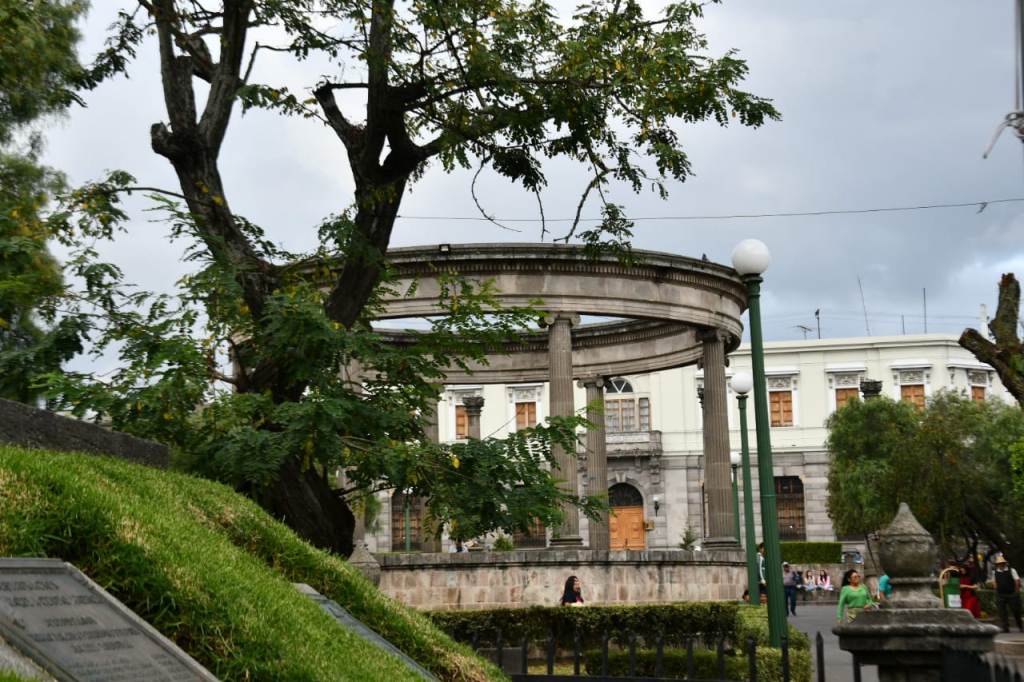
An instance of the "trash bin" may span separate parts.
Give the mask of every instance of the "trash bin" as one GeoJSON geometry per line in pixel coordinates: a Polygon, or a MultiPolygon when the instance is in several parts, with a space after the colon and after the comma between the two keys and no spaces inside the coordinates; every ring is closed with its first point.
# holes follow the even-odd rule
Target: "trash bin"
{"type": "Polygon", "coordinates": [[[960,594],[960,580],[958,571],[955,569],[945,569],[940,575],[939,580],[943,603],[946,608],[962,608],[962,604],[960,594]]]}

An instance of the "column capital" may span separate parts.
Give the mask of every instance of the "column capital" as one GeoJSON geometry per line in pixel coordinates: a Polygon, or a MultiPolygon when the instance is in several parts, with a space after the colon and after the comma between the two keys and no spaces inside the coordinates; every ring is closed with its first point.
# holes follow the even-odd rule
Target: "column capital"
{"type": "Polygon", "coordinates": [[[581,321],[580,315],[572,313],[560,312],[550,312],[545,314],[542,321],[544,325],[549,326],[553,325],[557,321],[568,321],[571,326],[578,326],[581,321]]]}
{"type": "Polygon", "coordinates": [[[704,343],[710,343],[720,341],[727,344],[733,336],[730,332],[722,329],[712,327],[702,329],[697,332],[698,339],[704,343]]]}
{"type": "Polygon", "coordinates": [[[577,385],[581,388],[586,388],[589,386],[593,386],[599,388],[603,388],[607,382],[607,377],[595,375],[593,376],[585,376],[578,379],[577,385]]]}
{"type": "Polygon", "coordinates": [[[472,416],[480,416],[484,403],[484,398],[481,396],[466,396],[462,401],[463,406],[466,407],[467,415],[472,416]]]}

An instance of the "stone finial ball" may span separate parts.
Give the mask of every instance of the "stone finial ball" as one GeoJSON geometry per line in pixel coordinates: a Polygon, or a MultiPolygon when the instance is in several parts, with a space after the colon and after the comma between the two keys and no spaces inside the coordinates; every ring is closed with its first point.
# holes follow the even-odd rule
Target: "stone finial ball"
{"type": "Polygon", "coordinates": [[[892,522],[879,533],[879,559],[883,569],[890,578],[929,577],[933,572],[937,556],[936,545],[931,535],[917,520],[906,503],[901,503],[898,511],[892,522]]]}

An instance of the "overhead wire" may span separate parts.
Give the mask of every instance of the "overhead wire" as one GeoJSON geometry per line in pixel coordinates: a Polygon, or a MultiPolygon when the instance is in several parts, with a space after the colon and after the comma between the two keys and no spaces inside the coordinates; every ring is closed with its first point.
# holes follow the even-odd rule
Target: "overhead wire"
{"type": "MultiPolygon", "coordinates": [[[[729,214],[685,215],[673,215],[630,217],[629,221],[670,221],[753,219],[784,217],[805,217],[914,211],[974,207],[978,207],[979,213],[989,206],[999,204],[1024,202],[1024,197],[1005,198],[962,202],[847,209],[832,209],[805,211],[766,212],[729,214]]],[[[576,217],[554,218],[520,218],[475,216],[411,215],[398,214],[397,219],[410,220],[480,221],[489,223],[494,221],[528,223],[574,222],[576,217]]],[[[580,217],[579,222],[599,222],[605,219],[600,217],[580,217]]]]}

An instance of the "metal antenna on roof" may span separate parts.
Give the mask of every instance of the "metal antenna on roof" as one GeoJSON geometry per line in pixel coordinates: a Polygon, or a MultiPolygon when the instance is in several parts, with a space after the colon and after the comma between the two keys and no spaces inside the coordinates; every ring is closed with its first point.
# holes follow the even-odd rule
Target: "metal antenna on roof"
{"type": "Polygon", "coordinates": [[[868,318],[868,316],[864,294],[861,279],[858,274],[857,279],[861,299],[867,337],[871,335],[868,318]]]}
{"type": "Polygon", "coordinates": [[[1014,88],[1015,92],[1014,105],[1015,109],[1006,115],[1004,119],[998,126],[988,146],[983,154],[983,158],[988,158],[1002,132],[1008,128],[1012,129],[1017,138],[1024,143],[1024,103],[1022,99],[1024,89],[1022,81],[1024,77],[1024,0],[1015,0],[1015,24],[1016,30],[1015,39],[1015,79],[1014,88]]]}
{"type": "Polygon", "coordinates": [[[814,331],[811,327],[804,325],[799,324],[794,326],[803,332],[803,336],[805,341],[807,338],[807,333],[814,331]]]}

